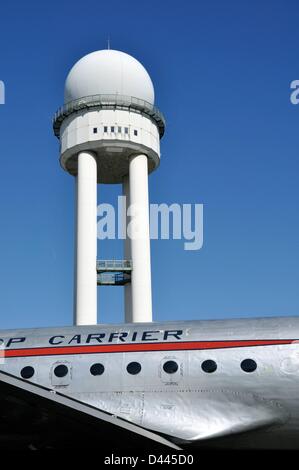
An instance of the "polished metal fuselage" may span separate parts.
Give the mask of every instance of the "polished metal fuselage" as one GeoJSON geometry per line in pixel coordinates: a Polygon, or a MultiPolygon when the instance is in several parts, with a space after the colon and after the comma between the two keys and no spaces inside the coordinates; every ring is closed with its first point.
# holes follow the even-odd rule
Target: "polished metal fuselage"
{"type": "Polygon", "coordinates": [[[281,317],[275,318],[193,321],[141,324],[126,324],[15,330],[0,331],[0,336],[4,354],[0,369],[19,377],[23,368],[27,366],[33,367],[34,375],[28,380],[56,390],[151,430],[165,435],[177,442],[208,447],[259,448],[299,448],[299,317],[281,317]],[[241,364],[246,358],[256,361],[257,367],[253,372],[242,371],[241,364]],[[201,366],[205,360],[214,360],[218,369],[210,373],[204,371],[201,366]],[[63,377],[56,377],[54,370],[60,364],[66,365],[69,372],[63,377]],[[142,369],[136,375],[128,373],[127,366],[133,362],[139,363],[142,369]],[[164,370],[164,363],[172,361],[178,365],[177,371],[171,374],[164,370]],[[105,371],[100,375],[92,375],[90,369],[93,364],[102,364],[105,371]]]}

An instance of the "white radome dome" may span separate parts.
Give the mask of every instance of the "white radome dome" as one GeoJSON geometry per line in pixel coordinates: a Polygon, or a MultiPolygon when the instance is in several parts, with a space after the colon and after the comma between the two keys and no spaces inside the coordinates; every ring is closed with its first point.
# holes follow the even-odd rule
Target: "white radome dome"
{"type": "Polygon", "coordinates": [[[74,100],[92,95],[103,94],[118,94],[141,99],[154,105],[154,89],[153,84],[149,75],[141,63],[131,56],[123,52],[114,50],[107,49],[93,52],[83,57],[73,66],[68,75],[65,84],[64,102],[67,103],[74,100]]]}

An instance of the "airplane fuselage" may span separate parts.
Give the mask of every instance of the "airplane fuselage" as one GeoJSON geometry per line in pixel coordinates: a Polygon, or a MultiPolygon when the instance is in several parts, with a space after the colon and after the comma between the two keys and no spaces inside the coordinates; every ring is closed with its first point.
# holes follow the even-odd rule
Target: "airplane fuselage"
{"type": "Polygon", "coordinates": [[[299,317],[251,319],[128,324],[15,330],[0,331],[2,359],[0,369],[6,372],[65,394],[153,431],[166,435],[175,442],[192,445],[267,448],[299,448],[299,317]]]}

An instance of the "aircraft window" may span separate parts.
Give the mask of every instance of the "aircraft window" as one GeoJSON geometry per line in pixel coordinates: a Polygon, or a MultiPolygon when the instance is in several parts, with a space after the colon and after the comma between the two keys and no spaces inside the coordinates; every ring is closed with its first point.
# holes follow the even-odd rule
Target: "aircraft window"
{"type": "Polygon", "coordinates": [[[173,374],[173,373],[177,372],[178,368],[178,364],[174,361],[168,361],[164,363],[163,368],[165,372],[169,374],[173,374]]]}
{"type": "Polygon", "coordinates": [[[68,373],[68,367],[66,365],[62,364],[56,366],[54,370],[54,374],[58,377],[65,377],[68,373]]]}
{"type": "Polygon", "coordinates": [[[103,365],[99,363],[94,363],[90,368],[90,373],[94,376],[101,375],[103,374],[105,369],[103,365]]]}
{"type": "Polygon", "coordinates": [[[22,368],[21,373],[20,372],[22,378],[27,379],[31,378],[34,374],[34,368],[30,366],[25,366],[27,367],[22,368]]]}
{"type": "Polygon", "coordinates": [[[254,360],[250,359],[246,359],[241,362],[241,367],[243,371],[248,372],[253,372],[255,371],[257,367],[257,363],[254,360]]]}
{"type": "Polygon", "coordinates": [[[141,365],[137,362],[132,362],[127,365],[127,372],[130,374],[134,375],[138,374],[141,370],[141,365]]]}
{"type": "Polygon", "coordinates": [[[217,365],[215,361],[211,360],[205,360],[202,364],[201,366],[203,371],[207,373],[212,373],[216,371],[217,367],[217,365]]]}

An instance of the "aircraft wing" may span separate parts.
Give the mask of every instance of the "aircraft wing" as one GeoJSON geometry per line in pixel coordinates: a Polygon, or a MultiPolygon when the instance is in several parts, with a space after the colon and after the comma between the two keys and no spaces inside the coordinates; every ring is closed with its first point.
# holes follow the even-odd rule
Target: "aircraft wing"
{"type": "MultiPolygon", "coordinates": [[[[188,401],[184,401],[185,396],[181,395],[181,399],[176,402],[170,397],[164,397],[163,402],[167,412],[164,417],[160,411],[159,431],[165,435],[173,436],[182,447],[211,448],[238,448],[251,446],[265,448],[273,446],[275,437],[277,446],[281,444],[283,438],[280,432],[281,427],[289,420],[289,411],[274,399],[266,399],[254,393],[235,390],[211,389],[188,392],[188,401]]],[[[148,421],[144,424],[155,430],[152,418],[152,414],[146,411],[154,407],[156,398],[150,395],[147,399],[147,409],[144,413],[148,421]]],[[[299,445],[298,436],[296,436],[297,441],[297,449],[299,445]]],[[[291,445],[287,441],[284,446],[291,445]]]]}
{"type": "Polygon", "coordinates": [[[163,450],[171,448],[180,450],[180,448],[163,437],[131,423],[53,390],[33,383],[4,372],[0,370],[0,449],[58,449],[62,448],[87,447],[100,448],[106,451],[117,451],[122,449],[163,450]]]}

